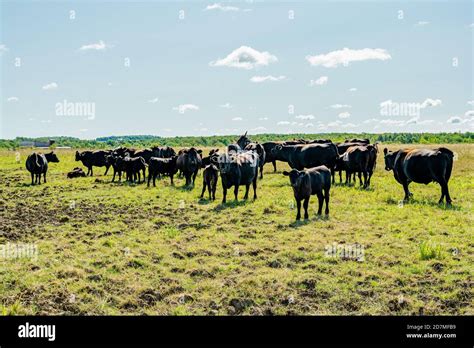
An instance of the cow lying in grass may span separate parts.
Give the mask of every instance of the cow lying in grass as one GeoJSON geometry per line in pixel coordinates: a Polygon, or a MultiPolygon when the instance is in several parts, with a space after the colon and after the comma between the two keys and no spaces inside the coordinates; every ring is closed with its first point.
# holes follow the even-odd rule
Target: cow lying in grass
{"type": "Polygon", "coordinates": [[[319,204],[318,209],[318,216],[322,213],[323,200],[325,200],[326,205],[325,214],[329,214],[329,204],[331,181],[331,172],[325,165],[312,168],[301,171],[294,169],[289,172],[284,171],[282,175],[289,176],[291,185],[293,189],[295,199],[297,203],[297,213],[296,220],[301,220],[301,201],[304,200],[303,205],[305,212],[304,219],[309,219],[308,209],[309,201],[311,195],[317,195],[319,204]]]}
{"type": "Polygon", "coordinates": [[[445,197],[447,205],[451,205],[452,201],[448,189],[448,183],[451,175],[454,155],[452,151],[442,147],[437,149],[403,149],[393,152],[384,149],[385,169],[388,171],[393,170],[396,181],[403,185],[405,193],[404,201],[407,202],[412,195],[407,186],[412,182],[427,184],[431,182],[437,182],[441,187],[441,197],[438,204],[442,204],[445,197]]]}
{"type": "Polygon", "coordinates": [[[70,178],[86,177],[86,173],[84,172],[82,168],[78,167],[75,167],[73,170],[67,173],[67,178],[72,179],[70,178]]]}

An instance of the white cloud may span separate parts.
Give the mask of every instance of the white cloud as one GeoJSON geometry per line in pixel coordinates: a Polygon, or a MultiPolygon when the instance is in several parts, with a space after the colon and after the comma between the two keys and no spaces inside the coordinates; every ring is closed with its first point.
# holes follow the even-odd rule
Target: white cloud
{"type": "Polygon", "coordinates": [[[350,108],[353,106],[346,104],[334,104],[329,107],[336,109],[345,108],[350,108]]]}
{"type": "Polygon", "coordinates": [[[223,5],[219,3],[215,3],[211,5],[209,5],[204,9],[205,11],[214,10],[219,10],[224,12],[233,11],[239,11],[239,9],[238,7],[223,5]]]}
{"type": "Polygon", "coordinates": [[[353,88],[355,87],[351,88],[348,90],[351,92],[356,92],[357,90],[357,88],[353,88]]]}
{"type": "Polygon", "coordinates": [[[261,117],[259,118],[258,119],[258,120],[262,121],[266,121],[270,118],[266,117],[261,117]]]}
{"type": "Polygon", "coordinates": [[[470,110],[465,113],[465,117],[474,117],[474,110],[470,110]]]}
{"type": "Polygon", "coordinates": [[[352,115],[348,112],[341,112],[343,113],[339,113],[338,117],[344,119],[348,118],[352,115]]]}
{"type": "Polygon", "coordinates": [[[288,125],[291,123],[287,121],[280,121],[276,124],[279,125],[288,125]]]}
{"type": "Polygon", "coordinates": [[[54,82],[47,84],[42,87],[43,90],[54,90],[58,88],[58,84],[54,82]]]}
{"type": "Polygon", "coordinates": [[[19,98],[14,96],[7,98],[7,102],[18,102],[19,100],[19,98]]]}
{"type": "Polygon", "coordinates": [[[179,112],[180,113],[185,113],[186,111],[193,110],[199,110],[199,108],[197,105],[191,104],[182,104],[180,105],[172,108],[172,109],[179,112]]]}
{"type": "Polygon", "coordinates": [[[338,120],[331,122],[326,125],[329,127],[336,127],[342,124],[343,123],[339,120],[338,120]]]}
{"type": "Polygon", "coordinates": [[[103,51],[107,49],[108,48],[112,47],[111,45],[105,44],[105,42],[101,40],[100,41],[96,43],[88,44],[81,46],[79,50],[84,51],[92,50],[103,51]]]}
{"type": "Polygon", "coordinates": [[[355,50],[347,48],[343,48],[345,49],[330,52],[326,54],[317,55],[313,56],[310,55],[306,56],[306,60],[313,66],[317,66],[321,65],[330,68],[334,68],[340,65],[346,65],[352,62],[358,61],[373,60],[382,60],[382,61],[391,59],[390,54],[384,49],[377,48],[375,49],[367,48],[355,50]]]}
{"type": "Polygon", "coordinates": [[[357,125],[353,123],[345,123],[347,124],[342,124],[341,127],[344,128],[355,128],[359,126],[360,125],[357,125]]]}
{"type": "Polygon", "coordinates": [[[311,120],[315,118],[314,115],[310,114],[308,115],[299,115],[295,117],[296,119],[307,120],[311,120]]]}
{"type": "Polygon", "coordinates": [[[416,24],[416,26],[425,26],[429,24],[431,22],[427,21],[418,21],[416,24]]]}
{"type": "Polygon", "coordinates": [[[6,45],[2,44],[0,44],[0,56],[1,56],[5,53],[9,51],[9,50],[6,45]]]}
{"type": "Polygon", "coordinates": [[[260,126],[259,127],[253,128],[252,131],[255,132],[263,132],[267,130],[267,128],[260,126]]]}
{"type": "Polygon", "coordinates": [[[365,124],[374,123],[380,122],[379,121],[379,119],[375,118],[370,118],[372,119],[368,119],[362,122],[365,124]]]}
{"type": "Polygon", "coordinates": [[[472,101],[468,101],[467,104],[473,106],[474,106],[474,100],[470,100],[472,101]]]}
{"type": "Polygon", "coordinates": [[[434,99],[428,98],[423,101],[420,106],[421,108],[425,108],[429,106],[434,107],[438,106],[442,104],[442,101],[439,99],[434,99]]]}
{"type": "Polygon", "coordinates": [[[154,103],[153,104],[158,102],[158,98],[154,98],[147,101],[150,103],[154,103]]]}
{"type": "Polygon", "coordinates": [[[250,80],[250,81],[255,83],[259,83],[267,81],[277,81],[284,80],[286,77],[282,75],[276,77],[271,75],[266,75],[268,76],[253,76],[250,80]]]}
{"type": "Polygon", "coordinates": [[[326,76],[322,76],[315,80],[310,80],[310,86],[319,85],[323,85],[327,84],[328,80],[328,77],[326,76]]]}
{"type": "Polygon", "coordinates": [[[469,26],[470,28],[474,28],[474,23],[471,23],[469,26]]]}
{"type": "Polygon", "coordinates": [[[450,117],[447,121],[447,123],[455,124],[459,124],[464,123],[464,120],[461,118],[457,116],[452,116],[454,117],[450,117]]]}
{"type": "Polygon", "coordinates": [[[231,119],[233,120],[231,121],[241,121],[244,119],[241,117],[235,117],[231,119]]]}
{"type": "Polygon", "coordinates": [[[231,105],[231,104],[227,102],[227,103],[219,105],[219,107],[229,109],[233,107],[233,105],[231,105]]]}
{"type": "Polygon", "coordinates": [[[268,52],[260,52],[250,47],[246,46],[241,46],[233,51],[225,58],[210,62],[209,65],[215,67],[223,66],[236,68],[247,69],[253,69],[257,67],[270,65],[269,64],[278,61],[277,57],[273,55],[268,52]]]}

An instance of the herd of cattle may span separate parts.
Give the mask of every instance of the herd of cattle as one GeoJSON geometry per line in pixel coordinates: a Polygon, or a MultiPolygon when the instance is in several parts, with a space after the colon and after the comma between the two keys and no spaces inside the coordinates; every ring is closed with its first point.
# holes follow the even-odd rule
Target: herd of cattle
{"type": "MultiPolygon", "coordinates": [[[[325,214],[329,214],[329,193],[337,172],[342,183],[342,172],[346,172],[345,182],[349,183],[358,176],[361,187],[368,188],[377,163],[378,145],[370,143],[369,139],[349,139],[340,143],[334,143],[330,140],[312,140],[274,141],[261,144],[251,141],[245,132],[235,143],[230,145],[222,152],[218,149],[211,150],[208,156],[203,156],[202,151],[193,147],[184,149],[177,152],[172,148],[155,146],[148,149],[138,150],[122,147],[111,150],[83,151],[76,151],[75,160],[81,162],[87,169],[87,174],[80,168],[76,168],[67,174],[68,178],[93,175],[93,167],[106,167],[105,176],[111,166],[113,170],[112,181],[121,181],[124,173],[126,181],[139,183],[146,180],[146,173],[148,169],[148,186],[162,176],[169,176],[172,184],[174,175],[184,176],[187,186],[193,186],[199,170],[203,168],[203,186],[201,197],[208,191],[210,200],[214,200],[219,174],[223,190],[223,203],[226,202],[227,190],[234,187],[235,200],[238,199],[239,186],[246,186],[244,199],[248,199],[249,187],[253,185],[253,199],[257,198],[257,183],[258,175],[262,180],[264,163],[272,163],[276,172],[276,161],[286,162],[293,169],[289,172],[285,171],[282,174],[289,177],[297,204],[297,221],[301,218],[301,201],[305,211],[304,218],[308,219],[308,203],[311,195],[317,195],[319,203],[318,214],[321,214],[324,201],[326,206],[325,214]]],[[[404,187],[406,201],[412,195],[408,188],[409,182],[414,182],[427,184],[434,181],[440,184],[442,193],[440,204],[446,197],[446,204],[452,204],[448,189],[448,182],[451,175],[454,153],[446,148],[437,149],[404,149],[392,152],[384,148],[385,170],[393,170],[395,179],[404,187]]],[[[40,184],[42,174],[45,182],[49,162],[60,162],[54,151],[46,154],[34,153],[26,159],[26,167],[31,174],[31,184],[40,184]]]]}

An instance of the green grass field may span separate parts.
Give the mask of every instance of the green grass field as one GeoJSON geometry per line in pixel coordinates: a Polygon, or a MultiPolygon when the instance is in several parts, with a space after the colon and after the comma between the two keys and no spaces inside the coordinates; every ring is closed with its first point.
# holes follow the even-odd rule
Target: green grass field
{"type": "MultiPolygon", "coordinates": [[[[39,253],[36,258],[0,258],[0,313],[9,314],[129,315],[134,314],[161,315],[287,315],[361,315],[474,314],[473,286],[474,260],[473,206],[474,194],[474,145],[446,145],[458,154],[449,186],[454,207],[439,206],[440,187],[434,183],[428,185],[410,184],[415,200],[400,206],[404,190],[384,168],[382,153],[369,190],[362,190],[357,186],[332,186],[329,218],[317,218],[317,197],[310,200],[310,220],[296,223],[293,195],[288,179],[280,173],[288,166],[280,162],[276,174],[270,165],[265,166],[264,180],[259,180],[257,201],[231,201],[221,206],[222,190],[219,182],[215,203],[200,199],[202,176],[198,175],[194,190],[183,189],[184,179],[177,179],[174,187],[169,184],[169,177],[159,181],[156,188],[147,188],[145,184],[135,185],[110,183],[111,175],[103,176],[104,168],[96,168],[94,177],[67,180],[65,173],[81,163],[74,162],[74,150],[57,150],[61,162],[49,164],[48,183],[32,187],[24,163],[29,150],[22,150],[17,163],[15,151],[0,151],[0,245],[11,243],[34,243],[39,253]],[[333,245],[355,246],[364,253],[362,259],[326,255],[327,247],[333,245]]],[[[402,146],[390,145],[388,149],[397,149],[402,146]]]]}

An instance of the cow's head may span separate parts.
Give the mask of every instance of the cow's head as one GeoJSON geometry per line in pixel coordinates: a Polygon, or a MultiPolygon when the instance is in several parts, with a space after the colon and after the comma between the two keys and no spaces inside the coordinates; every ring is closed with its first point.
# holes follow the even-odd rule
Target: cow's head
{"type": "Polygon", "coordinates": [[[241,135],[237,141],[237,143],[243,150],[250,142],[251,144],[251,140],[248,138],[247,137],[247,132],[246,130],[245,134],[241,135]]]}
{"type": "Polygon", "coordinates": [[[57,163],[59,162],[59,159],[56,154],[52,151],[44,156],[46,157],[46,158],[48,162],[52,162],[57,163]]]}
{"type": "Polygon", "coordinates": [[[78,151],[76,151],[75,156],[75,161],[80,161],[81,157],[81,153],[78,151]]]}
{"type": "Polygon", "coordinates": [[[297,189],[301,186],[302,182],[303,179],[306,174],[306,172],[304,171],[299,171],[295,169],[292,169],[290,172],[286,171],[283,172],[283,175],[288,176],[289,176],[291,186],[295,189],[297,189]]]}
{"type": "Polygon", "coordinates": [[[224,153],[219,156],[217,160],[219,167],[219,169],[222,174],[226,174],[231,172],[235,170],[236,169],[238,165],[237,156],[238,155],[233,152],[227,152],[229,153],[224,153]]]}
{"type": "Polygon", "coordinates": [[[397,152],[392,152],[387,150],[389,149],[385,148],[384,149],[384,156],[385,166],[385,170],[389,171],[393,169],[397,152]]]}

